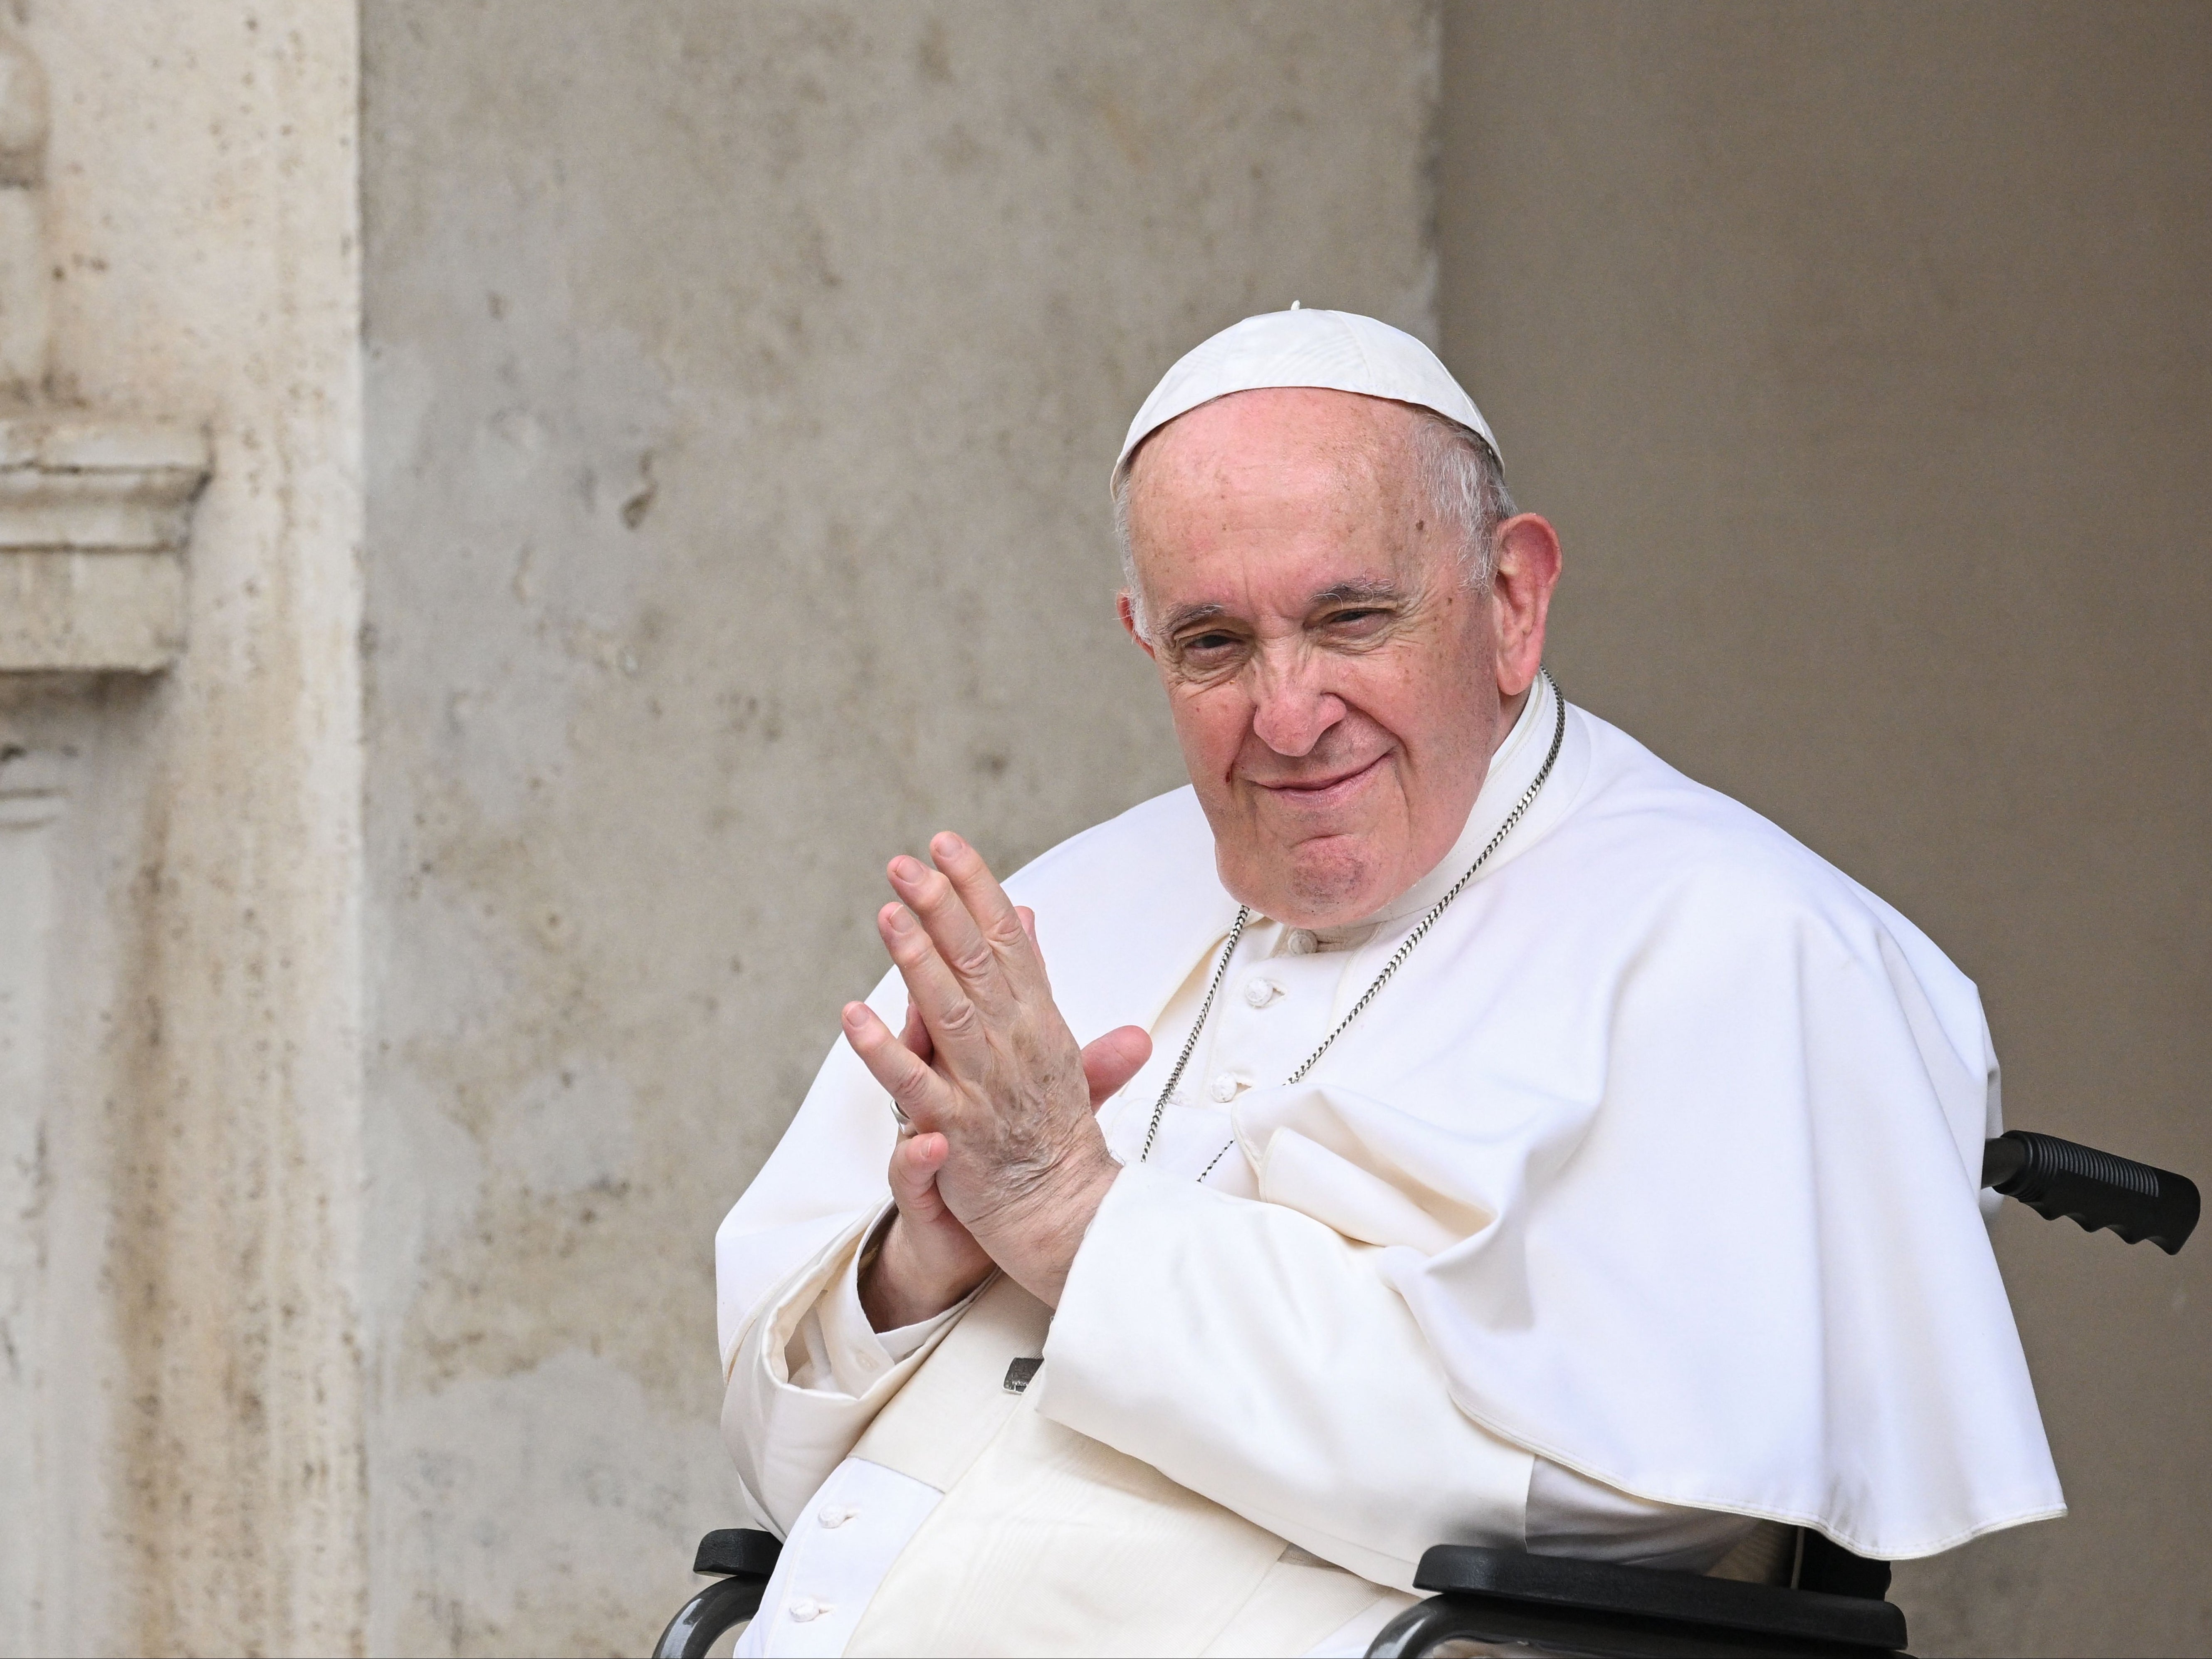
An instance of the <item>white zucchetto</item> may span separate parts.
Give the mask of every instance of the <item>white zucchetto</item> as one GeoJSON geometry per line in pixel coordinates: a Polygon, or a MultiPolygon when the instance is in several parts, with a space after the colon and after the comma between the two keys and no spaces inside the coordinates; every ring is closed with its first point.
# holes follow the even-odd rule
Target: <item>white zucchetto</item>
{"type": "Polygon", "coordinates": [[[1478,433],[1502,460],[1502,453],[1480,410],[1430,349],[1413,337],[1370,317],[1331,310],[1294,308],[1248,318],[1216,334],[1185,355],[1169,370],[1146,400],[1129,428],[1112,476],[1116,484],[1131,454],[1151,433],[1184,413],[1224,395],[1259,389],[1303,387],[1337,390],[1418,405],[1435,411],[1478,433]]]}

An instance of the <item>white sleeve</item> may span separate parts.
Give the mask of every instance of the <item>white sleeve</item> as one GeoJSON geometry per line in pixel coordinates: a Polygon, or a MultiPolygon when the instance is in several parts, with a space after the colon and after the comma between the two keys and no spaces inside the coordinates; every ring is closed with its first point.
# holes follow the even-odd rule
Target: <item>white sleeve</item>
{"type": "Polygon", "coordinates": [[[1454,1405],[1443,1372],[1403,1301],[1371,1267],[1376,1251],[1289,1207],[1229,1196],[1136,1164],[1117,1176],[1079,1250],[1045,1346],[1038,1408],[1047,1417],[1121,1450],[1306,1550],[1372,1581],[1407,1590],[1421,1553],[1439,1542],[1522,1547],[1533,1456],[1478,1425],[1454,1405]]]}
{"type": "Polygon", "coordinates": [[[1039,1407],[1044,1415],[1114,1447],[1316,1554],[1377,1582],[1407,1589],[1421,1552],[1439,1542],[1499,1545],[1596,1559],[1701,1569],[1721,1559],[1753,1523],[1741,1517],[1649,1502],[1598,1484],[1506,1442],[1467,1416],[1452,1400],[1443,1372],[1401,1298],[1372,1268],[1376,1252],[1286,1206],[1235,1198],[1135,1165],[1116,1178],[1078,1255],[1046,1343],[1039,1407]]]}
{"type": "Polygon", "coordinates": [[[858,1267],[863,1244],[888,1217],[887,1207],[853,1219],[852,1224],[766,1297],[739,1337],[726,1390],[720,1425],[755,1518],[781,1536],[940,1337],[972,1300],[972,1296],[930,1320],[879,1334],[872,1330],[858,1295],[858,1267]]]}

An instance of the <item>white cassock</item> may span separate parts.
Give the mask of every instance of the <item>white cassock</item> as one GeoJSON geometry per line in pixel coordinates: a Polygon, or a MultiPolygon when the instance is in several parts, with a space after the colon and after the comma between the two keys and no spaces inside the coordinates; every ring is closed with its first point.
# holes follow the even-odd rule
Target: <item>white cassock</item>
{"type": "MultiPolygon", "coordinates": [[[[1217,879],[1210,830],[1187,788],[1066,842],[1006,884],[1033,908],[1058,1003],[1081,1042],[1129,1023],[1152,1030],[1153,1059],[1101,1114],[1123,1169],[1089,1230],[1054,1314],[1002,1279],[937,1321],[878,1336],[859,1309],[854,1264],[884,1210],[894,1125],[884,1095],[841,1039],[783,1140],[717,1234],[725,1430],[756,1516],[788,1541],[743,1653],[1357,1653],[1399,1607],[1427,1546],[1462,1541],[1698,1569],[1754,1556],[1782,1524],[1812,1526],[1863,1556],[1913,1558],[2063,1510],[2021,1353],[1977,1203],[1982,1140],[1998,1130],[1996,1064],[1974,987],[1902,915],[1747,809],[1684,778],[1608,724],[1571,708],[1555,769],[1521,824],[1306,1079],[1283,1085],[1366,989],[1412,925],[1468,867],[1542,767],[1558,705],[1540,679],[1449,855],[1382,915],[1326,936],[1252,919],[1147,1157],[1146,1134],[1238,909],[1217,879]],[[1044,1360],[1024,1393],[1004,1386],[1011,1360],[1044,1360]]],[[[906,1002],[896,973],[870,999],[896,1030],[906,1002]]]]}

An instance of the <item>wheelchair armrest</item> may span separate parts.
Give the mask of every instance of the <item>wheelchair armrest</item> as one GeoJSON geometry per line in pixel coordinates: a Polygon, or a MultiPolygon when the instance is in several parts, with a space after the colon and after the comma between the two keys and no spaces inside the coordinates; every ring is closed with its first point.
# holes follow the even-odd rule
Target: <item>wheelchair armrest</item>
{"type": "Polygon", "coordinates": [[[780,1556],[781,1542],[768,1532],[753,1529],[721,1529],[705,1534],[696,1553],[693,1571],[700,1574],[756,1576],[764,1582],[773,1572],[780,1556]]]}
{"type": "Polygon", "coordinates": [[[653,1650],[653,1659],[703,1659],[716,1639],[755,1614],[780,1555],[781,1542],[768,1533],[751,1529],[721,1529],[707,1534],[695,1555],[694,1572],[719,1575],[718,1579],[690,1599],[670,1622],[653,1650]]]}
{"type": "Polygon", "coordinates": [[[1818,1655],[1896,1653],[1907,1639],[1902,1613],[1884,1600],[1820,1590],[1788,1589],[1652,1569],[1531,1555],[1516,1550],[1442,1545],[1425,1553],[1415,1577],[1416,1587],[1437,1593],[1386,1626],[1368,1653],[1387,1659],[1410,1659],[1449,1640],[1471,1638],[1520,1642],[1536,1653],[1556,1643],[1559,1650],[1632,1659],[1689,1652],[1818,1655]]]}

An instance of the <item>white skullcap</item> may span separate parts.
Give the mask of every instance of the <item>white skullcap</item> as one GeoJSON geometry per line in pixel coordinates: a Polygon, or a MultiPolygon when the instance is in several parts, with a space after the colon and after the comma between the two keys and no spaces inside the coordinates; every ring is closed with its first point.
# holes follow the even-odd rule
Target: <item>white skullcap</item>
{"type": "Polygon", "coordinates": [[[1231,393],[1257,389],[1307,387],[1343,391],[1413,404],[1435,411],[1475,431],[1499,455],[1496,441],[1479,409],[1428,347],[1410,335],[1363,314],[1296,307],[1250,317],[1219,332],[1189,351],[1171,368],[1147,398],[1130,427],[1112,476],[1116,484],[1132,452],[1154,430],[1201,404],[1231,393]]]}

